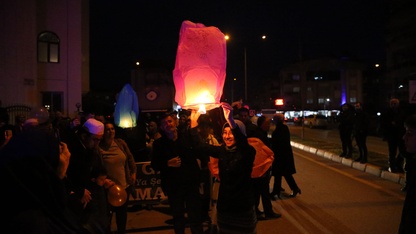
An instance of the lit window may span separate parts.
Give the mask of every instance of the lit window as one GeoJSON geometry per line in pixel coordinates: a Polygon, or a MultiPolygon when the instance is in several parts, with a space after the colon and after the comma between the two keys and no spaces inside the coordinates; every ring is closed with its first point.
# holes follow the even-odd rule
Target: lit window
{"type": "Polygon", "coordinates": [[[59,63],[59,59],[60,41],[58,37],[55,33],[51,32],[44,32],[40,33],[37,40],[38,46],[38,62],[51,63],[59,63]]]}
{"type": "Polygon", "coordinates": [[[62,111],[63,109],[63,93],[61,92],[42,92],[42,105],[50,111],[62,111]]]}
{"type": "Polygon", "coordinates": [[[313,99],[307,99],[306,102],[308,104],[313,104],[313,99]]]}

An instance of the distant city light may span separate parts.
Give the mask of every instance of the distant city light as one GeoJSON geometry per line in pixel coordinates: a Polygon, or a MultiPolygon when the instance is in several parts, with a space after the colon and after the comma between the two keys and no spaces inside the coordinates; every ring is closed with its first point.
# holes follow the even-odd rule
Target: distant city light
{"type": "Polygon", "coordinates": [[[375,67],[380,67],[380,64],[375,64],[375,67]]]}
{"type": "Polygon", "coordinates": [[[275,99],[275,105],[280,106],[284,105],[284,100],[282,99],[275,99]]]}
{"type": "Polygon", "coordinates": [[[400,89],[404,87],[403,85],[399,85],[398,89],[399,88],[400,89]]]}

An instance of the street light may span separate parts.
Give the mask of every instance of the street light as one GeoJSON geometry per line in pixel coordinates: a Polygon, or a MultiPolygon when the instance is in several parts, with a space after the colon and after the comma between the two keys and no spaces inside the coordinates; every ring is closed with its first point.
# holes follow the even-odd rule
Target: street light
{"type": "Polygon", "coordinates": [[[231,97],[232,95],[231,99],[231,103],[235,102],[234,101],[234,81],[238,80],[236,79],[238,78],[233,78],[232,84],[232,88],[231,97]]]}
{"type": "MultiPolygon", "coordinates": [[[[245,86],[245,100],[247,100],[247,86],[248,88],[247,82],[248,78],[247,80],[247,50],[245,46],[244,48],[244,70],[245,86]]],[[[263,40],[265,40],[266,39],[266,35],[262,35],[261,38],[263,40]]]]}
{"type": "MultiPolygon", "coordinates": [[[[245,95],[245,99],[246,101],[248,96],[247,93],[247,86],[248,88],[247,79],[248,81],[247,74],[247,48],[248,47],[244,46],[244,83],[245,95]]],[[[227,41],[231,38],[230,37],[229,35],[225,35],[226,42],[227,41]]],[[[265,40],[267,38],[266,35],[262,35],[261,38],[263,40],[265,40]]]]}

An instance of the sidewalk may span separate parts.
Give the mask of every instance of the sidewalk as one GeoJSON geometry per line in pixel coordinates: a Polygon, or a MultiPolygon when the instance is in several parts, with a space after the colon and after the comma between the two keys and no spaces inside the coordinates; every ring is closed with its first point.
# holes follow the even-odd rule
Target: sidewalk
{"type": "Polygon", "coordinates": [[[309,140],[301,139],[295,136],[292,136],[291,143],[292,147],[298,148],[298,149],[309,152],[316,155],[342,164],[367,173],[372,174],[381,178],[403,185],[405,184],[405,177],[403,173],[392,173],[388,171],[388,164],[386,161],[387,155],[374,152],[371,148],[368,148],[368,163],[362,164],[359,162],[355,162],[353,158],[349,158],[339,157],[339,153],[335,153],[340,150],[340,145],[332,143],[323,142],[314,140],[309,140]]]}

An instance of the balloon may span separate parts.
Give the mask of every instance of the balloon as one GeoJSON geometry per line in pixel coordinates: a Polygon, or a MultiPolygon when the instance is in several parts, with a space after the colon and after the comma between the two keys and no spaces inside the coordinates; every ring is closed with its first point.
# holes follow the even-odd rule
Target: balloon
{"type": "Polygon", "coordinates": [[[29,117],[30,118],[37,119],[39,123],[39,124],[46,123],[49,119],[49,113],[47,109],[43,107],[33,107],[31,111],[29,117]]]}
{"type": "Polygon", "coordinates": [[[118,185],[116,184],[115,184],[108,189],[107,198],[108,201],[112,206],[117,207],[122,206],[127,200],[127,194],[125,190],[118,185]]]}

